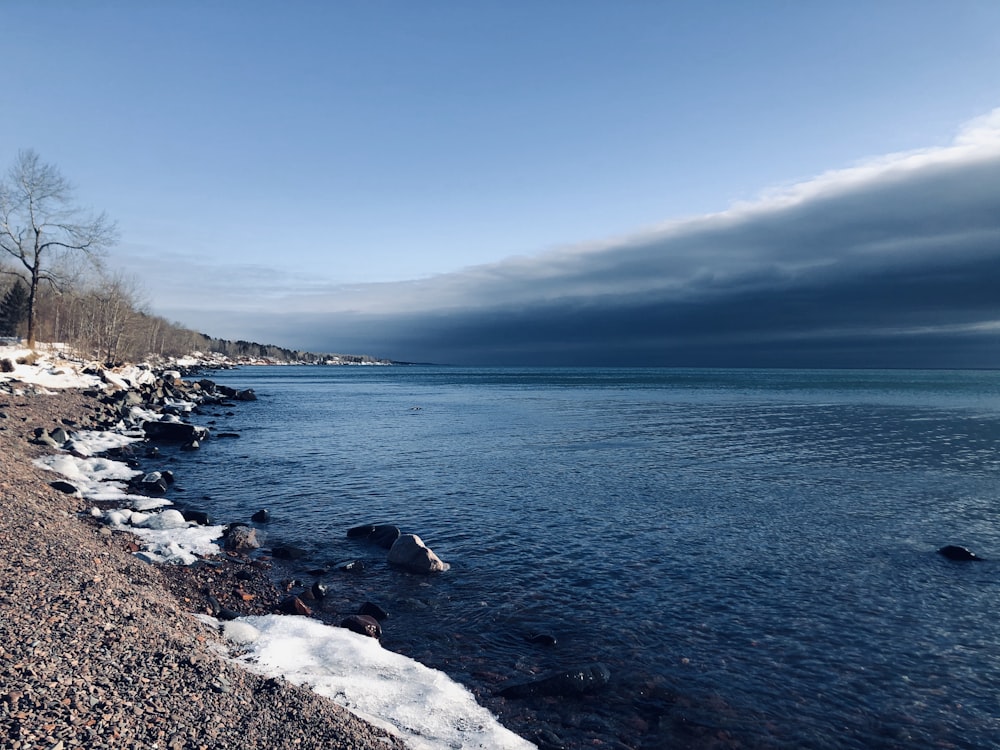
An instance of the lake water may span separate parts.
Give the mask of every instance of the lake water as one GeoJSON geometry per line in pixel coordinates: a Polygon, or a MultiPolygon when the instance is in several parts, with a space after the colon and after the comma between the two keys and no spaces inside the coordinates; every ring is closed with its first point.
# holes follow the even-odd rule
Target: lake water
{"type": "Polygon", "coordinates": [[[935,553],[944,544],[959,544],[1000,560],[1000,372],[632,369],[477,369],[418,367],[250,367],[211,375],[217,382],[256,389],[260,401],[207,411],[193,420],[242,437],[213,440],[175,467],[186,496],[224,521],[245,521],[259,507],[271,510],[266,539],[308,548],[309,560],[278,573],[313,580],[304,570],[333,566],[323,579],[332,590],[316,614],[333,623],[368,599],[390,611],[382,644],[446,672],[471,689],[506,725],[530,739],[547,730],[569,747],[696,748],[1000,747],[1000,562],[955,563],[935,553]],[[452,569],[433,578],[388,568],[383,550],[345,537],[348,528],[368,522],[394,524],[421,537],[452,569]],[[494,693],[506,680],[594,662],[607,664],[613,678],[603,693],[575,698],[502,699],[494,693]],[[365,560],[363,573],[339,572],[337,562],[365,560]],[[539,632],[557,638],[554,647],[528,642],[539,632]]]}

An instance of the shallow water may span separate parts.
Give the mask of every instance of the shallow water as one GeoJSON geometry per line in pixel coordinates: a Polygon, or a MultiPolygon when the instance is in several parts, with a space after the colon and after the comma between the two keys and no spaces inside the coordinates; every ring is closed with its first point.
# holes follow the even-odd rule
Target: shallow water
{"type": "Polygon", "coordinates": [[[181,500],[206,507],[221,520],[247,520],[257,508],[270,508],[269,540],[307,547],[311,558],[292,573],[357,558],[369,563],[363,574],[331,573],[320,615],[334,622],[369,598],[390,611],[382,644],[445,671],[471,688],[507,725],[529,737],[544,725],[573,747],[618,741],[632,747],[756,747],[851,748],[932,746],[982,748],[1000,745],[1000,618],[995,617],[999,563],[955,564],[934,554],[945,543],[961,544],[1000,561],[997,499],[1000,488],[1000,372],[384,368],[259,367],[216,373],[214,380],[257,390],[259,402],[208,411],[195,419],[242,438],[212,440],[176,465],[181,500]],[[506,679],[595,661],[609,665],[613,682],[601,695],[574,699],[503,700],[493,693],[506,679]],[[429,579],[388,569],[381,549],[346,539],[347,528],[367,522],[393,523],[419,536],[453,567],[429,579]],[[557,637],[554,648],[527,642],[537,632],[557,637]]]}

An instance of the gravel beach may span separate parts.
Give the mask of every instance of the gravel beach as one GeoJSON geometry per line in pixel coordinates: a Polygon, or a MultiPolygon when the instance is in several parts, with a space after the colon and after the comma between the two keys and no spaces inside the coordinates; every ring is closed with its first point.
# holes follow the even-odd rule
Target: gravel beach
{"type": "Polygon", "coordinates": [[[282,681],[247,673],[217,653],[222,639],[190,613],[205,610],[206,593],[246,613],[272,606],[266,585],[231,578],[240,565],[182,567],[148,565],[129,553],[130,535],[101,528],[84,514],[84,501],[51,488],[48,483],[59,477],[32,466],[31,460],[52,450],[29,443],[36,427],[51,428],[68,420],[82,428],[91,425],[97,401],[74,388],[59,393],[0,394],[0,748],[160,748],[164,749],[261,748],[387,749],[404,747],[401,741],[366,723],[325,698],[282,681]]]}

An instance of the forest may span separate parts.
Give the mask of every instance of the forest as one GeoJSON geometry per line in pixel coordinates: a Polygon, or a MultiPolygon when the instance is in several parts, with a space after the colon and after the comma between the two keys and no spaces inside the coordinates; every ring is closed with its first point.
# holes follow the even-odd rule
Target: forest
{"type": "Polygon", "coordinates": [[[222,354],[234,361],[257,360],[312,363],[355,364],[380,361],[365,355],[333,355],[296,351],[273,345],[213,338],[150,312],[138,281],[107,266],[107,250],[118,241],[118,228],[105,214],[91,215],[76,204],[71,185],[54,165],[43,163],[34,150],[22,150],[0,182],[0,337],[24,339],[31,348],[39,341],[68,344],[81,354],[108,363],[145,361],[160,358],[179,357],[198,352],[222,354]]]}

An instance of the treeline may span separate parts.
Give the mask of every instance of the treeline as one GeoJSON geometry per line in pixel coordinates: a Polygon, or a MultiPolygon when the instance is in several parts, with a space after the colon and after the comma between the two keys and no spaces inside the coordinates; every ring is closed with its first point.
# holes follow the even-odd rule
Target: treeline
{"type": "MultiPolygon", "coordinates": [[[[207,335],[153,314],[147,310],[136,283],[119,276],[108,276],[98,272],[80,275],[60,292],[45,287],[40,290],[36,304],[36,336],[39,341],[66,343],[84,355],[107,363],[134,362],[187,356],[194,353],[219,354],[234,362],[263,361],[279,363],[334,364],[366,364],[387,362],[367,355],[316,353],[242,340],[232,341],[207,335]]],[[[0,275],[0,337],[25,337],[27,324],[27,286],[19,279],[7,281],[0,275]]]]}
{"type": "Polygon", "coordinates": [[[233,361],[250,360],[268,360],[278,362],[297,362],[309,364],[355,364],[384,363],[388,361],[364,355],[317,353],[289,349],[277,346],[240,340],[232,341],[197,334],[202,342],[200,350],[222,354],[233,361]]]}
{"type": "Polygon", "coordinates": [[[212,338],[150,313],[140,294],[137,282],[105,268],[105,250],[118,240],[117,226],[103,214],[92,216],[75,204],[70,184],[53,165],[45,164],[33,150],[22,150],[0,183],[0,337],[23,337],[32,348],[37,340],[69,344],[80,353],[108,363],[218,353],[236,361],[306,362],[340,364],[359,364],[379,361],[363,355],[333,355],[306,353],[247,341],[230,341],[212,338]]]}

